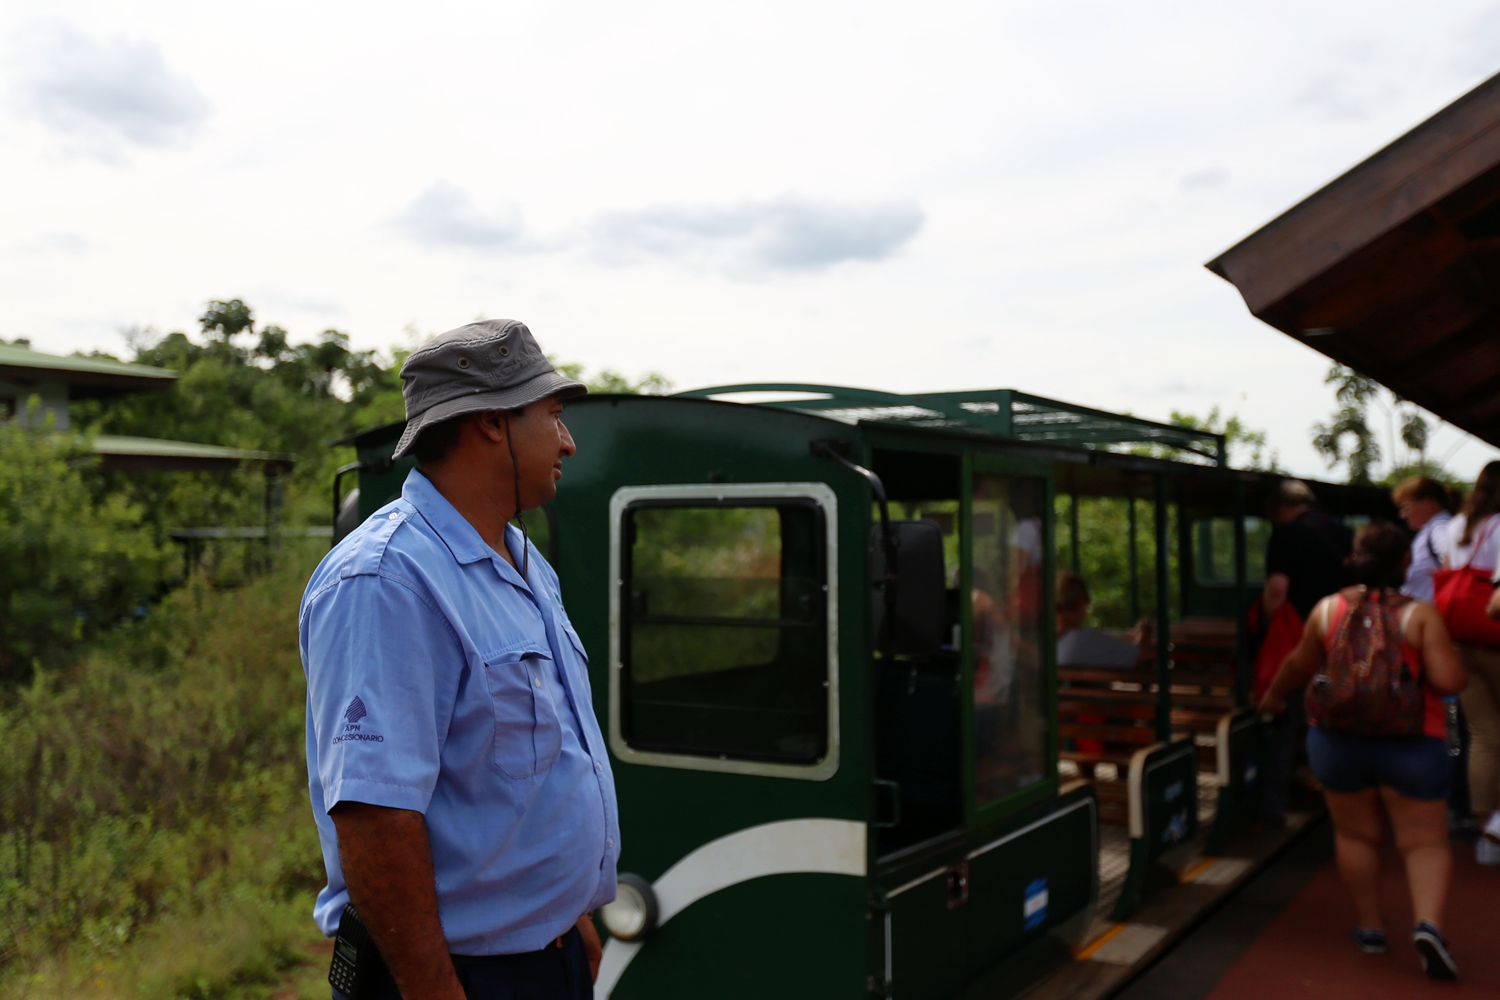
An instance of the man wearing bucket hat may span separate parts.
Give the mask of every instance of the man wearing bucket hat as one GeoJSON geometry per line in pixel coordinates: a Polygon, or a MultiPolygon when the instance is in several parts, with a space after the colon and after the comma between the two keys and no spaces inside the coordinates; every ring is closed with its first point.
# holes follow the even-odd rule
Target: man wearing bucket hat
{"type": "Polygon", "coordinates": [[[308,682],[306,741],[310,790],[328,877],[314,910],[324,934],[340,933],[331,978],[335,999],[520,997],[588,998],[599,945],[588,913],[614,898],[620,834],[611,769],[592,703],[584,649],[563,608],[556,574],[511,521],[552,498],[574,443],[561,419],[563,400],[587,390],[554,370],[523,323],[491,319],[442,334],[411,355],[401,371],[408,423],[394,455],[418,458],[399,498],[384,506],[325,557],[307,587],[300,614],[301,649],[308,682]],[[358,965],[356,919],[368,928],[390,975],[358,965]]]}

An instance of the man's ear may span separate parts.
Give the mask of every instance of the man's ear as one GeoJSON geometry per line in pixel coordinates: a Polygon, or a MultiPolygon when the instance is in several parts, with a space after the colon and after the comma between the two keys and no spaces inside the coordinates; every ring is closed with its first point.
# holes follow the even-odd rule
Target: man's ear
{"type": "Polygon", "coordinates": [[[504,412],[497,410],[480,412],[473,423],[479,434],[489,442],[498,444],[504,442],[506,438],[506,421],[504,412]]]}

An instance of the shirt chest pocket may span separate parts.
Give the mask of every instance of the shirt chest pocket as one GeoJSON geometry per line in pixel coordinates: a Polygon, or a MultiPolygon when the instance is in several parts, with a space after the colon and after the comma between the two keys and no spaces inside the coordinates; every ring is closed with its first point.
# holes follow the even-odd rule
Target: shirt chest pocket
{"type": "Polygon", "coordinates": [[[549,652],[534,647],[489,655],[484,658],[486,682],[493,707],[495,728],[492,754],[494,762],[508,777],[520,779],[546,773],[556,761],[561,751],[561,727],[555,700],[563,694],[554,690],[556,673],[549,652]]]}

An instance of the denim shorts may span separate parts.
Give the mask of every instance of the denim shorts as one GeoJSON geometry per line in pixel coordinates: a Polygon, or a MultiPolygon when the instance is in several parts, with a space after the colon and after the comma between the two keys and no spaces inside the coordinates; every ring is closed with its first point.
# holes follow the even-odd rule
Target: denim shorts
{"type": "Polygon", "coordinates": [[[1326,790],[1343,793],[1358,792],[1378,786],[1390,788],[1404,797],[1420,800],[1442,800],[1449,795],[1453,767],[1445,740],[1432,736],[1397,738],[1370,737],[1328,732],[1313,725],[1308,731],[1307,750],[1312,770],[1326,790]]]}

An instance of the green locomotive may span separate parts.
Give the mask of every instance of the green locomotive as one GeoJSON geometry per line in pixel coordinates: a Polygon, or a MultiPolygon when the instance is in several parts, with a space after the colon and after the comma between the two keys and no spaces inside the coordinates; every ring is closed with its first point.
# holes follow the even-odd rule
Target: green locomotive
{"type": "MultiPolygon", "coordinates": [[[[569,403],[566,420],[578,445],[553,504],[527,517],[532,536],[558,571],[572,620],[588,650],[597,715],[606,723],[619,794],[623,843],[620,900],[600,915],[608,936],[597,998],[793,997],[1016,997],[1075,954],[1095,917],[1102,801],[1094,781],[1064,781],[1058,765],[1087,725],[1061,722],[1053,618],[1057,495],[1125,497],[1155,509],[1157,594],[1170,590],[1166,509],[1176,504],[1180,616],[1238,617],[1247,600],[1245,516],[1275,477],[1226,469],[1222,437],[1003,390],[913,396],[809,385],[725,386],[667,397],[591,395],[569,403]],[[1167,447],[1194,461],[1169,461],[1124,452],[1139,442],[1167,447]],[[1200,571],[1201,556],[1217,541],[1219,573],[1200,571]]],[[[1229,706],[1215,748],[1175,731],[1171,619],[1160,602],[1156,686],[1140,685],[1144,716],[1119,762],[1132,845],[1131,874],[1115,911],[1125,913],[1196,829],[1200,761],[1217,761],[1221,791],[1215,837],[1231,836],[1253,779],[1254,718],[1229,706]]],[[[389,460],[400,424],[356,436],[358,492],[333,498],[341,535],[398,492],[410,463],[389,460]]],[[[1247,661],[1243,628],[1228,627],[1229,684],[1243,709],[1247,661]]],[[[1330,487],[1333,508],[1373,502],[1330,487]]],[[[1075,517],[1068,552],[1079,551],[1075,517]]]]}

